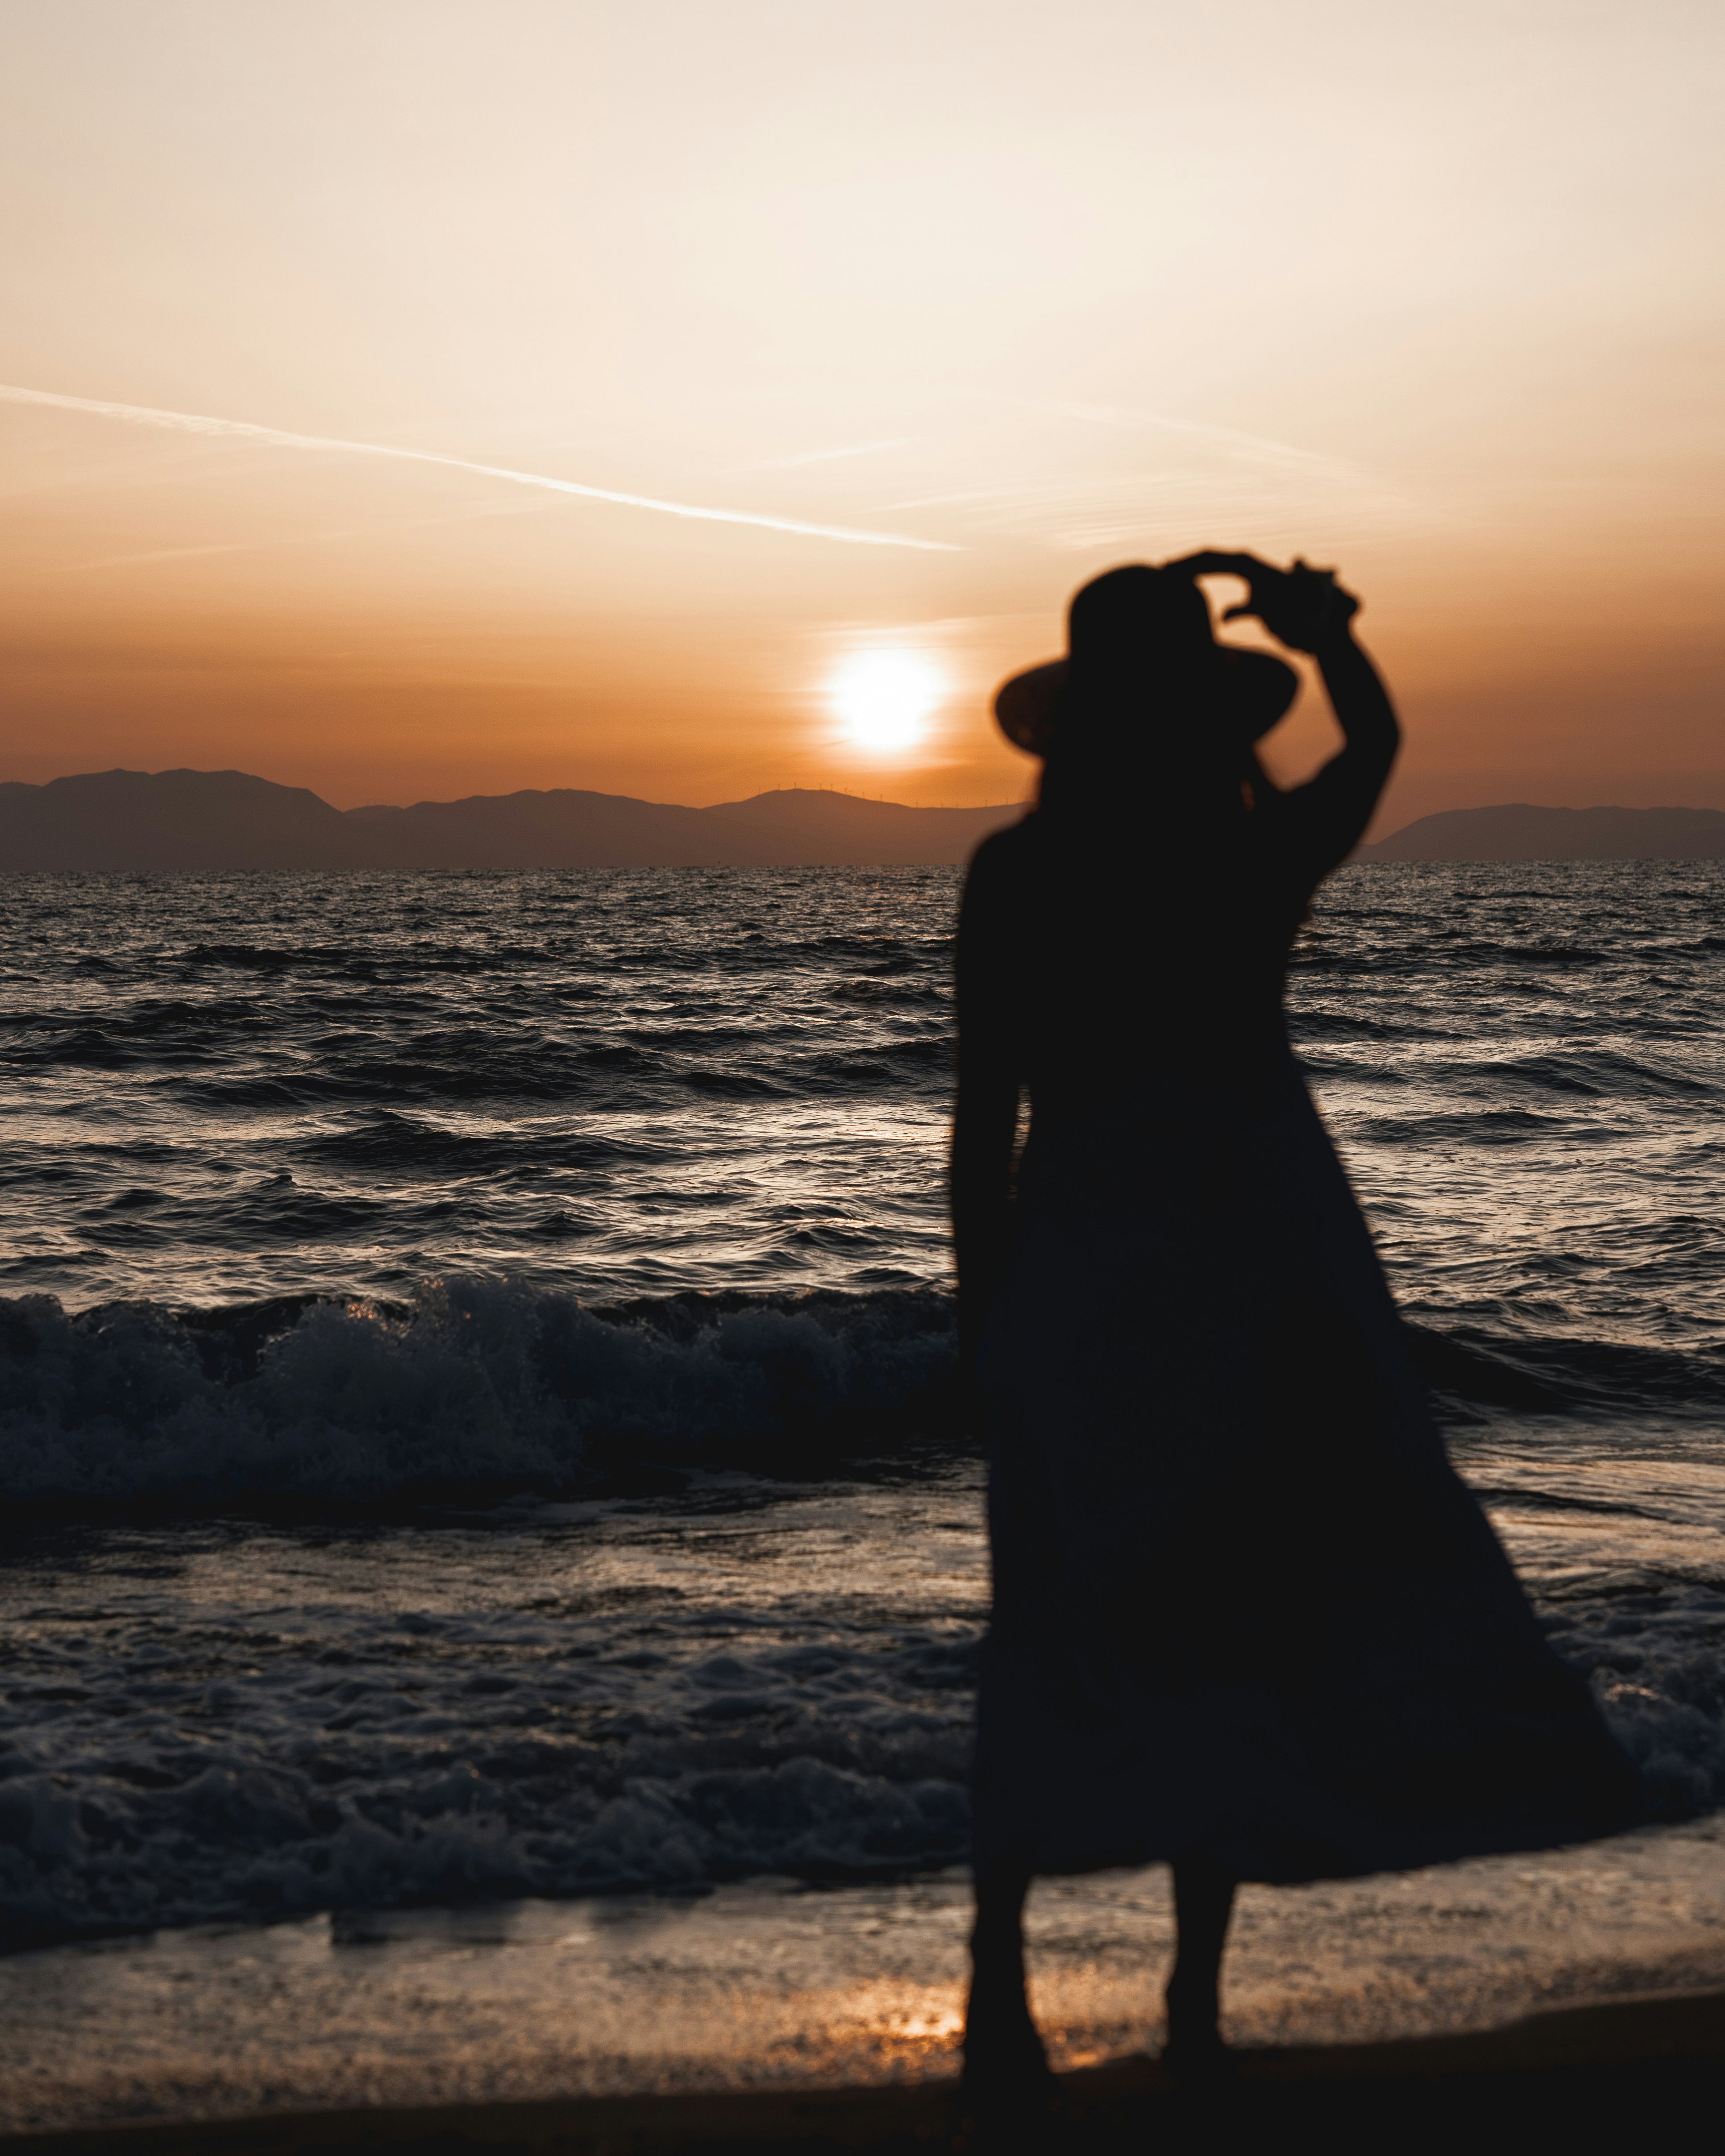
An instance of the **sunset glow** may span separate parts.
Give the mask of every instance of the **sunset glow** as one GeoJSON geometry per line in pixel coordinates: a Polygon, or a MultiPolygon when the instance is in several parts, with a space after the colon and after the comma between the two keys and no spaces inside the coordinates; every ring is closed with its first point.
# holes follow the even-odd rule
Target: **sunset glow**
{"type": "MultiPolygon", "coordinates": [[[[1265,0],[1194,15],[1111,0],[829,7],[393,0],[282,8],[256,0],[18,0],[0,23],[0,173],[9,308],[0,340],[4,779],[103,768],[244,767],[351,804],[567,785],[695,803],[735,799],[788,780],[953,803],[1012,799],[1034,776],[989,724],[991,687],[1060,648],[1065,600],[1096,570],[1213,544],[1339,564],[1409,723],[1384,823],[1474,801],[1725,804],[1718,589],[1717,15],[1671,0],[1630,11],[1461,2],[1435,14],[1334,0],[1296,15],[1265,0]],[[835,720],[835,653],[933,652],[947,686],[918,710],[908,685],[835,720]]],[[[1324,754],[1331,735],[1310,696],[1271,751],[1288,773],[1324,754]]]]}

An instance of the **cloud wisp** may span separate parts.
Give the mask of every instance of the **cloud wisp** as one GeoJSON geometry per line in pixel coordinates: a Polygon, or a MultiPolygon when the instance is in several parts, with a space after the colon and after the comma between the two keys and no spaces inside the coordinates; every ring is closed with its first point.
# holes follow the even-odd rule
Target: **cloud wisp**
{"type": "Polygon", "coordinates": [[[1165,545],[1182,553],[1211,540],[1228,547],[1332,548],[1435,521],[1432,506],[1411,500],[1368,469],[1347,459],[1223,426],[1119,407],[992,396],[980,400],[999,408],[1139,438],[1126,466],[1112,454],[1100,470],[1094,454],[1072,454],[1065,435],[1051,440],[1021,427],[1009,454],[999,460],[1023,474],[1015,482],[897,496],[870,504],[875,515],[892,516],[937,509],[954,511],[979,544],[1006,539],[1040,543],[1061,552],[1165,545]]]}
{"type": "Polygon", "coordinates": [[[0,383],[0,401],[49,408],[194,435],[241,439],[265,446],[349,454],[432,465],[569,495],[692,520],[744,526],[845,543],[943,552],[964,551],[949,542],[819,524],[753,512],[687,504],[606,489],[424,450],[301,434],[255,424],[71,396],[0,383]]]}
{"type": "Polygon", "coordinates": [[[878,454],[912,444],[922,438],[915,435],[870,441],[834,448],[804,452],[764,459],[748,466],[736,469],[757,470],[797,468],[810,465],[841,460],[878,454]]]}

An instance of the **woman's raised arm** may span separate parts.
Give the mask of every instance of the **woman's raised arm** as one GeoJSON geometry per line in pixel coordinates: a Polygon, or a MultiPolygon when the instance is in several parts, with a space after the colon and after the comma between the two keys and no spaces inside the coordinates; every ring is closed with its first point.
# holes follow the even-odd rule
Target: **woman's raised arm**
{"type": "Polygon", "coordinates": [[[1360,602],[1336,583],[1333,572],[1312,569],[1301,561],[1285,572],[1248,555],[1208,551],[1173,566],[1189,567],[1194,575],[1224,573],[1242,577],[1250,587],[1249,601],[1227,609],[1224,620],[1255,614],[1283,644],[1316,658],[1345,742],[1343,748],[1306,784],[1283,794],[1278,805],[1313,883],[1346,857],[1363,835],[1399,750],[1401,731],[1390,699],[1371,659],[1353,636],[1352,624],[1360,602]]]}
{"type": "Polygon", "coordinates": [[[1363,835],[1394,763],[1400,742],[1400,729],[1391,701],[1369,655],[1354,639],[1349,622],[1344,621],[1312,648],[1344,737],[1344,747],[1311,781],[1286,797],[1287,808],[1301,819],[1301,842],[1316,877],[1323,875],[1346,858],[1363,835]]]}

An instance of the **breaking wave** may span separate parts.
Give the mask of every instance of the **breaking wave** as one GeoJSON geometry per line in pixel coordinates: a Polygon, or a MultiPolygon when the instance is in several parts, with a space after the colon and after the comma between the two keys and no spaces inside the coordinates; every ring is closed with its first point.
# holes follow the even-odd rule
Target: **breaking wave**
{"type": "MultiPolygon", "coordinates": [[[[274,1500],[368,1504],[510,1488],[549,1495],[613,1486],[648,1469],[721,1466],[815,1473],[837,1460],[965,1435],[951,1299],[931,1289],[768,1295],[686,1293],[600,1307],[517,1280],[471,1275],[433,1280],[403,1303],[298,1296],[190,1313],[123,1302],[70,1315],[50,1296],[0,1300],[0,1499],[61,1507],[241,1503],[274,1500]]],[[[1475,1423],[1499,1412],[1587,1417],[1703,1413],[1725,1405],[1725,1370],[1703,1356],[1630,1343],[1497,1336],[1480,1327],[1409,1327],[1409,1343],[1443,1418],[1475,1423]]]]}
{"type": "Polygon", "coordinates": [[[364,1502],[508,1487],[566,1493],[655,1464],[814,1466],[825,1458],[952,1430],[956,1404],[954,1336],[949,1298],[915,1290],[755,1297],[691,1293],[594,1311],[570,1296],[507,1280],[472,1276],[434,1280],[405,1304],[295,1297],[209,1312],[177,1314],[149,1305],[117,1304],[71,1316],[49,1296],[0,1301],[0,1496],[17,1504],[212,1503],[270,1498],[364,1502]]]}

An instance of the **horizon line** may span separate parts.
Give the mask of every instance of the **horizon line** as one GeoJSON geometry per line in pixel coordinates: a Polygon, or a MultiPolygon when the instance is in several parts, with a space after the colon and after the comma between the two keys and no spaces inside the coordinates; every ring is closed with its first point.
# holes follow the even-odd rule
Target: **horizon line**
{"type": "Polygon", "coordinates": [[[506,799],[522,793],[582,793],[605,799],[630,801],[652,807],[675,807],[701,814],[713,808],[739,806],[778,793],[823,793],[874,804],[937,813],[973,813],[1031,806],[1028,796],[983,803],[913,803],[851,792],[841,787],[793,785],[764,788],[758,793],[701,803],[668,801],[583,786],[519,786],[495,793],[471,793],[437,800],[426,796],[407,803],[368,801],[341,809],[310,786],[280,781],[233,765],[210,769],[181,764],[152,772],[116,764],[103,769],[64,773],[47,779],[0,778],[0,788],[15,786],[37,790],[75,780],[121,777],[151,779],[185,775],[203,778],[237,777],[290,792],[305,793],[344,817],[376,808],[403,812],[418,806],[454,806],[468,801],[506,799]]]}
{"type": "MultiPolygon", "coordinates": [[[[367,801],[341,809],[310,786],[292,784],[232,765],[208,770],[182,764],[149,772],[117,764],[104,769],[64,773],[47,779],[0,778],[0,788],[17,787],[35,791],[76,780],[120,777],[148,779],[186,776],[213,778],[234,777],[287,792],[304,793],[342,817],[380,809],[403,814],[417,807],[454,807],[467,802],[505,800],[521,794],[585,793],[601,799],[629,802],[652,808],[674,808],[697,814],[748,804],[778,794],[819,794],[920,813],[975,814],[1034,807],[1034,795],[983,803],[916,803],[852,792],[839,786],[783,785],[762,788],[757,793],[703,803],[666,801],[588,786],[519,786],[495,793],[472,793],[437,799],[424,796],[409,802],[367,801]]],[[[1471,803],[1426,811],[1384,834],[1384,839],[1438,817],[1510,809],[1532,809],[1541,813],[1578,815],[1602,812],[1636,814],[1671,813],[1725,817],[1725,807],[1673,802],[1640,805],[1614,802],[1592,802],[1583,806],[1517,800],[1471,803]]],[[[1361,841],[1363,847],[1384,843],[1377,839],[1361,841]]]]}

